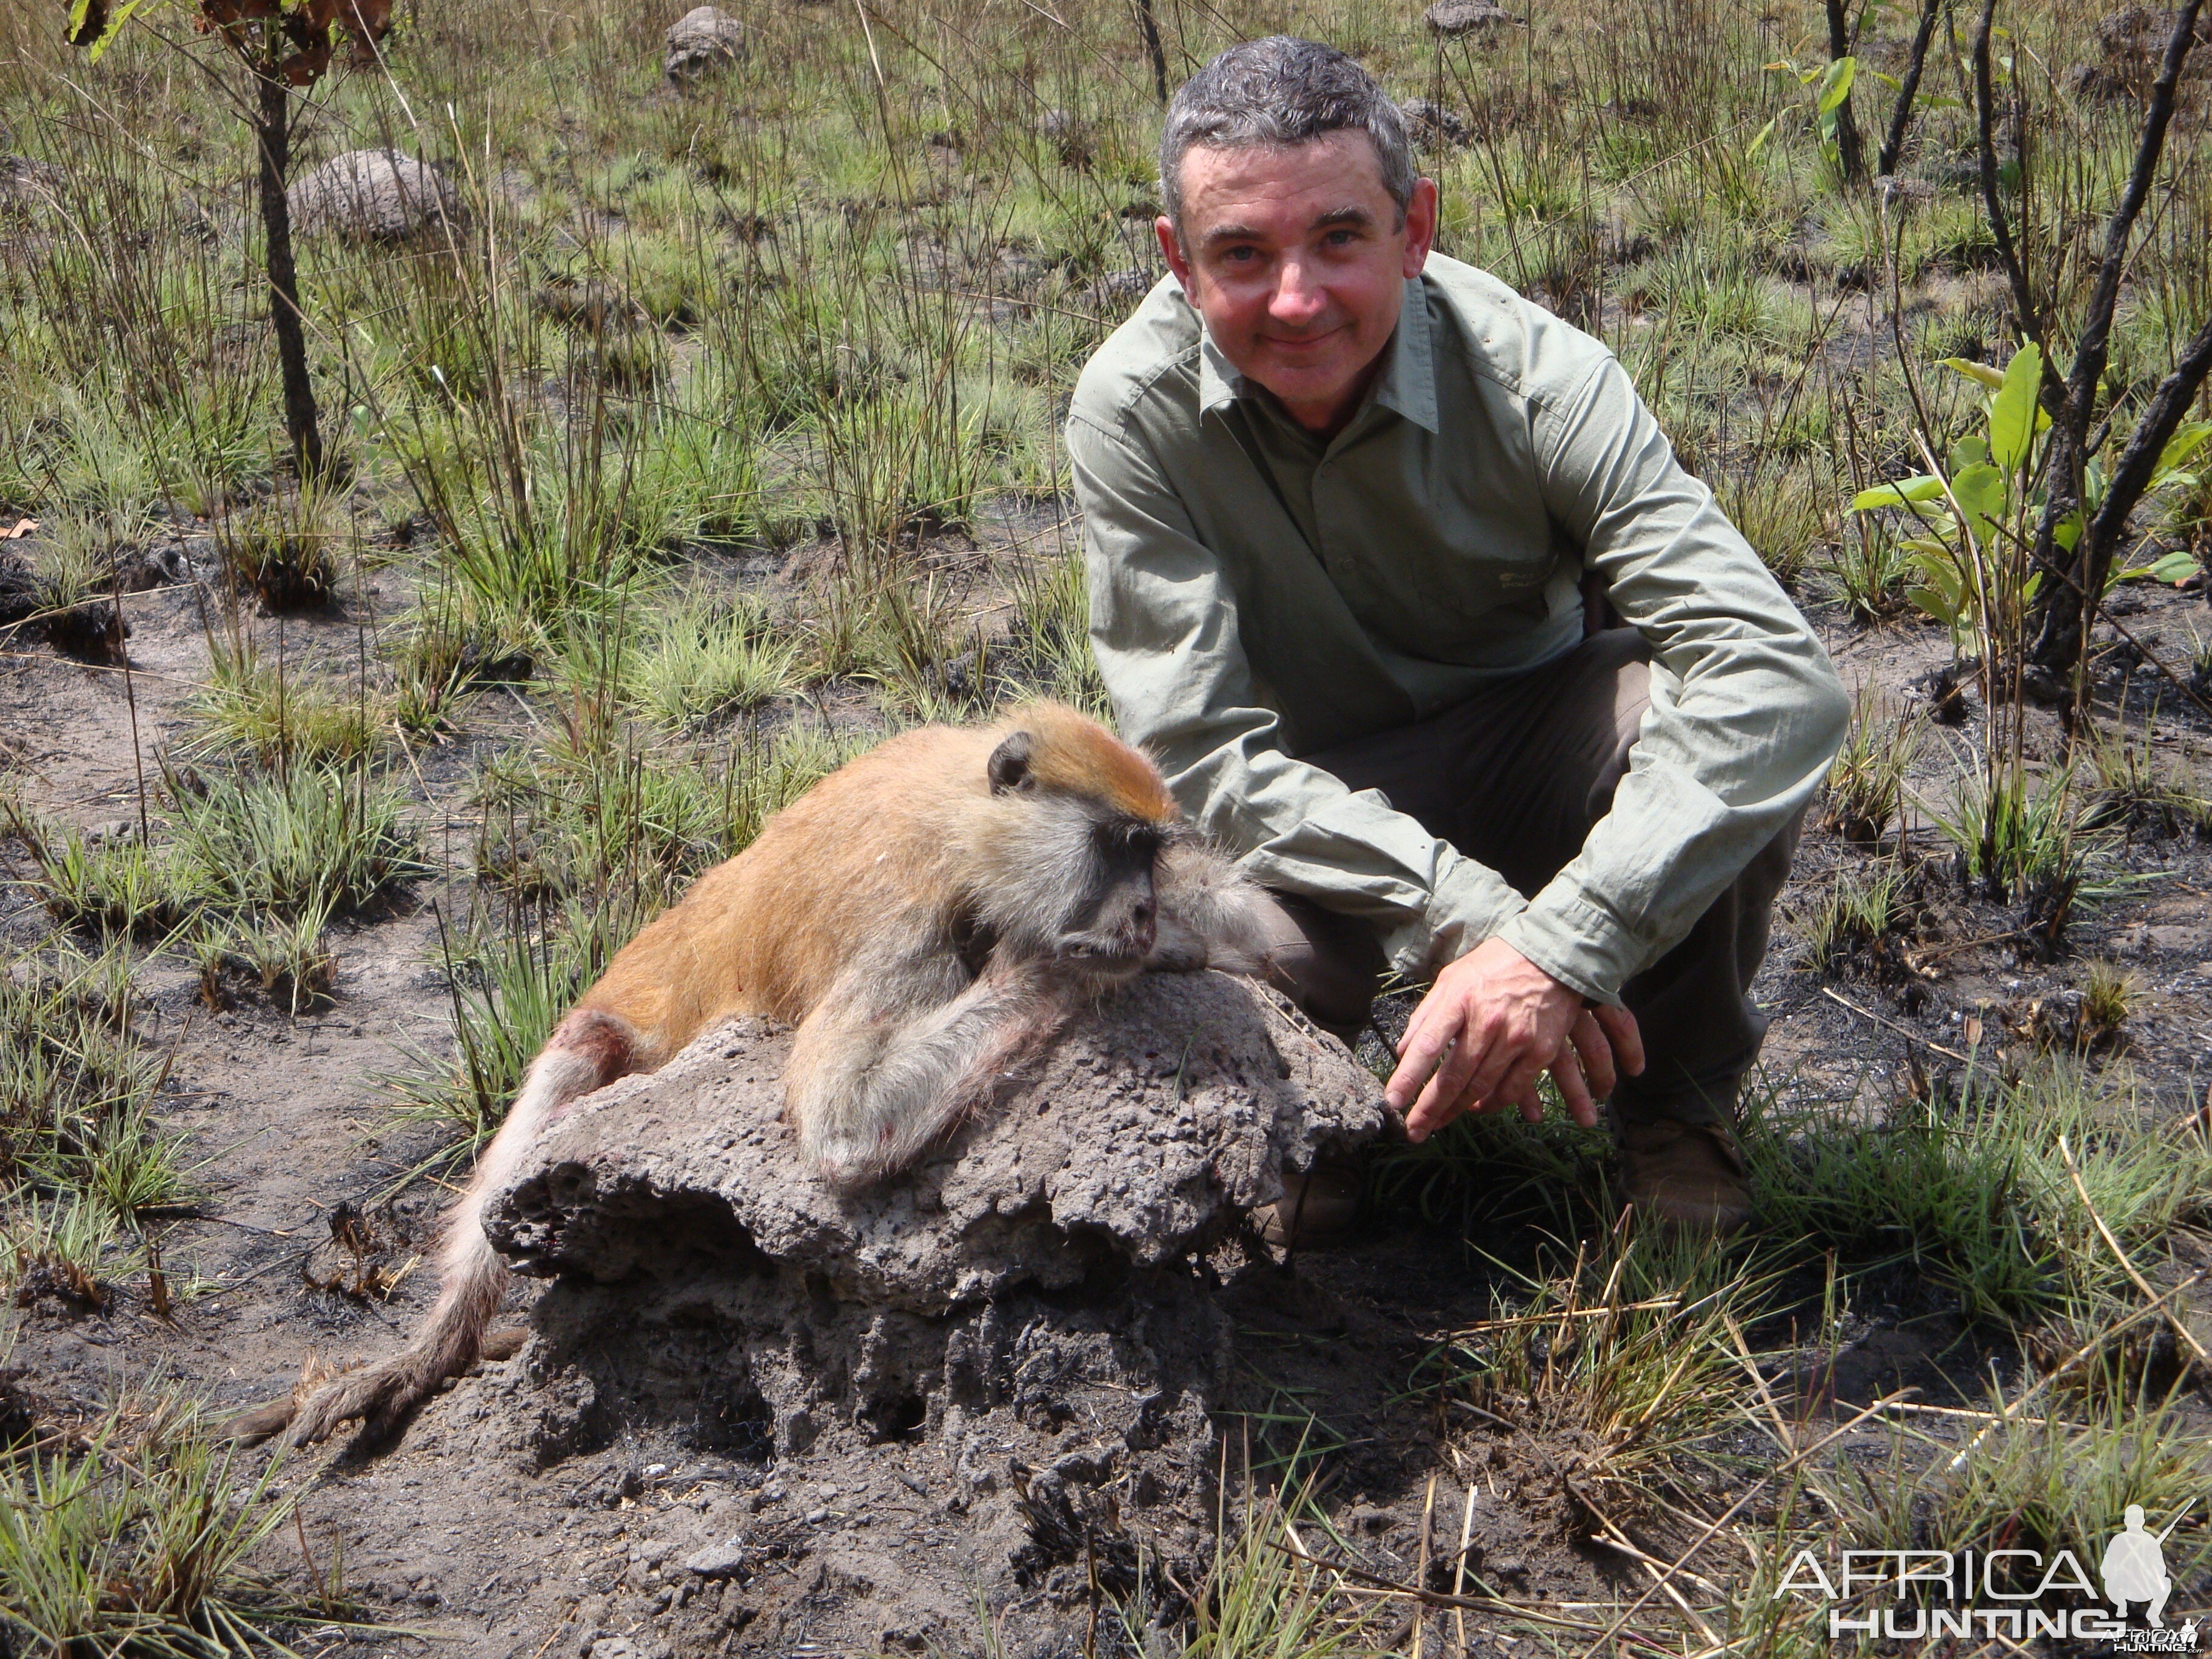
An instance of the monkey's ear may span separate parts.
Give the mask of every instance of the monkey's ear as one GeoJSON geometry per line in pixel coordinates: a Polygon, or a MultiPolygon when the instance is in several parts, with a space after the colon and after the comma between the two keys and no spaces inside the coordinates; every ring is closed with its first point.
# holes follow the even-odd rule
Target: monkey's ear
{"type": "Polygon", "coordinates": [[[1036,740],[1029,732],[1017,731],[1005,738],[990,755],[986,769],[991,792],[994,795],[1034,787],[1030,768],[1036,740]]]}

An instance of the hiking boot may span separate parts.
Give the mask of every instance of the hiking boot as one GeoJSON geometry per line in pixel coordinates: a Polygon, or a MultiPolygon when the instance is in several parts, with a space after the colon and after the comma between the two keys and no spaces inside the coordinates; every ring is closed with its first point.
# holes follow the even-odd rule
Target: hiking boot
{"type": "Polygon", "coordinates": [[[1741,1231],[1754,1218],[1746,1164],[1732,1131],[1723,1123],[1688,1124],[1662,1117],[1621,1123],[1617,1130],[1626,1200],[1644,1222],[1670,1231],[1729,1234],[1741,1231]]]}
{"type": "Polygon", "coordinates": [[[1254,1211],[1253,1222],[1262,1241],[1274,1248],[1318,1249],[1341,1243],[1351,1232],[1358,1214],[1363,1183],[1358,1169],[1351,1161],[1322,1156],[1308,1172],[1283,1171],[1284,1195],[1275,1203],[1254,1211]]]}

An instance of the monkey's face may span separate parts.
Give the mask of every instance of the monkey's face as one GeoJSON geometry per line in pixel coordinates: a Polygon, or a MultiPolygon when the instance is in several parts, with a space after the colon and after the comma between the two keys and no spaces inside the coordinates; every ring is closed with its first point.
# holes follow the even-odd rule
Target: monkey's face
{"type": "Polygon", "coordinates": [[[1089,977],[1113,981],[1138,974],[1157,939],[1155,871],[1170,828],[1096,796],[1040,785],[1030,765],[1029,735],[1016,732],[991,757],[990,791],[1010,811],[998,820],[994,877],[981,892],[978,917],[994,944],[1023,957],[1048,957],[1089,977]]]}
{"type": "Polygon", "coordinates": [[[1056,945],[1057,955],[1103,977],[1121,978],[1138,973],[1153,946],[1158,932],[1155,872],[1164,839],[1158,827],[1138,818],[1093,817],[1088,826],[1087,872],[1069,886],[1075,900],[1063,922],[1056,945]]]}

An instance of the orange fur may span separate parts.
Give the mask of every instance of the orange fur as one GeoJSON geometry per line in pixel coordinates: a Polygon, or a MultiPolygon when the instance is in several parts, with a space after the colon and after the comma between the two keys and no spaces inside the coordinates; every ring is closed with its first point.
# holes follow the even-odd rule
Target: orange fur
{"type": "Polygon", "coordinates": [[[1041,787],[1097,799],[1163,827],[1178,821],[1178,810],[1153,763],[1092,720],[1060,704],[1036,703],[983,728],[922,727],[896,737],[847,764],[770,819],[750,848],[699,878],[683,899],[627,945],[577,1006],[620,1015],[643,1033],[656,1066],[707,1029],[738,1014],[763,1014],[796,1025],[813,1010],[843,966],[854,939],[875,933],[888,913],[941,911],[951,904],[975,849],[1006,811],[994,802],[985,776],[988,757],[1010,733],[1026,729],[1040,740],[1031,769],[1041,787]]]}
{"type": "Polygon", "coordinates": [[[970,1112],[1053,1031],[1075,1001],[1145,967],[1262,969],[1273,902],[1188,836],[1156,767],[1095,721],[1066,707],[1040,702],[982,728],[925,727],[897,736],[838,769],[771,819],[746,851],[704,874],[678,903],[635,935],[556,1029],[447,1223],[441,1297],[415,1343],[392,1360],[341,1376],[302,1407],[293,1437],[314,1438],[355,1416],[378,1438],[441,1381],[474,1363],[507,1278],[479,1224],[483,1202],[514,1170],[536,1137],[581,1096],[629,1072],[654,1070],[707,1029],[738,1014],[764,1015],[798,1027],[785,1085],[801,1149],[837,1181],[873,1180],[900,1170],[970,1112]]]}

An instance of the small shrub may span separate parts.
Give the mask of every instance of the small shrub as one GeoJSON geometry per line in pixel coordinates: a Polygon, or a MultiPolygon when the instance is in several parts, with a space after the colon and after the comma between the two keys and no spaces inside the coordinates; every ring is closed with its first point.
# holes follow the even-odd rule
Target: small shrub
{"type": "Polygon", "coordinates": [[[1821,821],[1847,841],[1863,845],[1878,844],[1899,820],[1905,799],[1905,777],[1917,754],[1923,728],[1916,719],[1881,719],[1870,682],[1857,693],[1848,736],[1830,768],[1821,821]]]}
{"type": "Polygon", "coordinates": [[[1089,596],[1084,561],[1079,554],[1021,567],[1014,575],[1015,604],[1009,635],[1009,659],[1001,672],[1006,688],[1018,695],[1045,696],[1061,701],[1110,720],[1110,707],[1089,640],[1089,596]]]}
{"type": "Polygon", "coordinates": [[[668,732],[708,722],[725,714],[748,712],[798,689],[799,643],[795,637],[780,636],[761,603],[746,598],[731,601],[695,598],[657,617],[627,672],[626,700],[648,719],[668,732]]]}
{"type": "Polygon", "coordinates": [[[1903,585],[1911,568],[1907,555],[1887,524],[1863,516],[1856,519],[1840,537],[1834,552],[1818,567],[1856,618],[1865,623],[1880,623],[1897,617],[1905,608],[1903,585]]]}
{"type": "Polygon", "coordinates": [[[1819,972],[1840,978],[1857,973],[1887,981],[1910,975],[1902,959],[1900,937],[1911,929],[1914,911],[1906,874],[1892,863],[1864,872],[1839,869],[1826,890],[1800,918],[1801,938],[1808,965],[1819,972]]]}
{"type": "Polygon", "coordinates": [[[261,995],[273,1001],[282,995],[292,1016],[327,1000],[337,976],[337,957],[322,939],[333,903],[326,896],[294,914],[247,915],[213,920],[203,931],[191,952],[199,972],[202,1001],[216,1009],[228,1006],[225,975],[240,970],[257,982],[261,995]]]}
{"type": "Polygon", "coordinates": [[[350,528],[334,501],[313,490],[300,494],[275,495],[220,516],[214,536],[225,572],[238,587],[255,593],[265,611],[273,614],[319,609],[334,596],[341,574],[341,556],[350,538],[350,528]]]}
{"type": "Polygon", "coordinates": [[[1493,1317],[1451,1335],[1414,1381],[1437,1385],[1538,1441],[1576,1447],[1575,1480],[1633,1504],[1645,1480],[1668,1473],[1678,1458],[1711,1452],[1712,1441],[1740,1423],[1749,1390],[1729,1331],[1729,1322],[1753,1322],[1766,1277],[1737,1263],[1718,1241],[1615,1231],[1577,1253],[1569,1273],[1528,1277],[1497,1299],[1493,1317]]]}
{"type": "Polygon", "coordinates": [[[2084,1208],[2057,1143],[2063,1135],[2097,1213],[2127,1248],[2141,1248],[2180,1225],[2199,1225],[2212,1193],[2212,1146],[2146,1121],[2129,1092],[2099,1082],[2075,1061],[2042,1060],[2010,1084],[1970,1072],[1956,1097],[1899,1101],[1884,1123],[1866,1123],[1846,1102],[1789,1109],[1770,1091],[1747,1091],[1741,1122],[1756,1200],[1771,1241],[1834,1251],[1846,1273],[1909,1272],[1948,1291],[1968,1318],[2029,1326],[2084,1301],[2124,1293],[2128,1285],[2084,1208]]]}
{"type": "Polygon", "coordinates": [[[2079,886],[2085,859],[2098,840],[2082,833],[2070,767],[2037,781],[2024,771],[2006,768],[1993,781],[1975,772],[1960,781],[1951,816],[1937,817],[1938,826],[1958,849],[1966,876],[1995,902],[2003,902],[2032,886],[2063,883],[2070,893],[2079,886]]]}
{"type": "Polygon", "coordinates": [[[209,678],[185,700],[200,728],[183,746],[185,753],[232,752],[248,756],[264,768],[280,769],[295,762],[349,762],[372,753],[387,734],[395,708],[390,696],[360,685],[337,683],[300,665],[270,663],[249,640],[229,644],[218,638],[210,640],[209,678]]]}
{"type": "Polygon", "coordinates": [[[125,1261],[111,1259],[121,1240],[112,1209],[80,1198],[41,1200],[34,1191],[24,1190],[0,1199],[0,1294],[20,1307],[50,1296],[88,1311],[104,1311],[111,1297],[106,1283],[128,1269],[125,1261]]]}
{"type": "Polygon", "coordinates": [[[94,846],[76,830],[56,831],[19,818],[15,824],[39,866],[38,889],[47,911],[64,925],[88,927],[107,935],[151,940],[167,936],[185,923],[196,908],[214,896],[214,889],[204,872],[173,846],[149,848],[134,838],[94,846]]]}
{"type": "Polygon", "coordinates": [[[2091,1047],[2108,1041],[2124,1028],[2133,1006],[2136,988],[2133,976],[2111,962],[2097,961],[2087,964],[2079,986],[2085,1042],[2091,1047]]]}
{"type": "Polygon", "coordinates": [[[283,1648],[263,1626],[305,1615],[246,1564],[290,1513],[293,1498],[276,1490],[282,1457],[270,1459],[255,1477],[238,1465],[236,1449],[222,1443],[198,1407],[173,1393],[120,1401],[94,1425],[82,1449],[30,1449],[0,1465],[0,1637],[27,1639],[31,1653],[142,1654],[173,1659],[283,1648]]]}
{"type": "Polygon", "coordinates": [[[1759,464],[1741,472],[1726,471],[1713,482],[1717,498],[1725,514],[1784,586],[1794,589],[1810,564],[1815,550],[1830,542],[1837,532],[1829,490],[1808,469],[1759,464]]]}
{"type": "Polygon", "coordinates": [[[2154,745],[2154,732],[2148,727],[2140,735],[2092,733],[2088,753],[2096,781],[2082,818],[2084,828],[2143,829],[2153,839],[2169,839],[2190,830],[2200,834],[2212,833],[2212,799],[2183,772],[2160,756],[2154,745]]]}
{"type": "Polygon", "coordinates": [[[393,882],[425,868],[411,854],[412,838],[402,825],[403,796],[387,777],[369,770],[301,763],[281,773],[211,778],[202,793],[175,790],[176,842],[215,885],[224,905],[234,910],[295,915],[319,904],[343,910],[366,903],[393,882]]]}
{"type": "Polygon", "coordinates": [[[408,1070],[388,1079],[407,1115],[457,1125],[466,1137],[459,1149],[471,1157],[499,1129],[528,1066],[558,1022],[647,917],[635,904],[595,904],[576,900],[519,915],[508,928],[466,941],[462,949],[440,959],[452,997],[453,1056],[443,1060],[416,1050],[408,1070]]]}
{"type": "Polygon", "coordinates": [[[94,958],[64,950],[55,960],[17,959],[0,976],[0,1182],[28,1187],[72,1202],[86,1197],[100,1200],[116,1218],[127,1220],[143,1206],[172,1201],[182,1188],[175,1154],[183,1137],[163,1135],[153,1124],[149,1102],[165,1069],[137,1037],[131,1020],[134,998],[127,961],[120,951],[94,958]]]}

